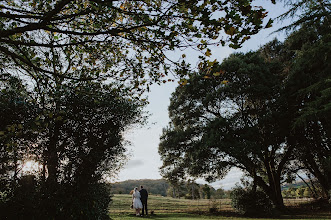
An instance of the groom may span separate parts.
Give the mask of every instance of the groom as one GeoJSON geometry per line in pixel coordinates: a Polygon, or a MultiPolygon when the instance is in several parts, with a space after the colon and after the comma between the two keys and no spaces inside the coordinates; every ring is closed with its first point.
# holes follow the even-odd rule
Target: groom
{"type": "Polygon", "coordinates": [[[148,213],[147,212],[147,204],[148,194],[147,190],[144,189],[142,185],[141,184],[140,189],[141,201],[143,206],[142,211],[142,215],[144,215],[144,210],[147,216],[148,213]]]}

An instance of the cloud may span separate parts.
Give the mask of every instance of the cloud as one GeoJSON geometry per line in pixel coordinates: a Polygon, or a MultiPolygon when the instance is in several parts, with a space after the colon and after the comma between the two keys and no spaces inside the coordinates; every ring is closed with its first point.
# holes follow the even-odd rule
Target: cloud
{"type": "Polygon", "coordinates": [[[126,166],[125,165],[125,169],[130,169],[139,167],[144,165],[144,162],[142,160],[134,159],[135,160],[130,160],[126,166]]]}

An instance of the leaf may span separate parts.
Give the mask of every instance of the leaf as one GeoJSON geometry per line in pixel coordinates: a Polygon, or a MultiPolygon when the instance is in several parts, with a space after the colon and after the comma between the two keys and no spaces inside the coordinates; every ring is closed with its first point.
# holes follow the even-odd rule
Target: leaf
{"type": "Polygon", "coordinates": [[[227,34],[232,36],[236,33],[236,29],[233,27],[229,27],[231,28],[227,30],[226,33],[227,34]]]}
{"type": "Polygon", "coordinates": [[[209,57],[211,54],[212,54],[210,49],[207,49],[206,53],[204,54],[209,57]]]}
{"type": "Polygon", "coordinates": [[[268,22],[265,27],[265,28],[269,28],[272,27],[273,20],[271,19],[270,18],[268,22]]]}
{"type": "Polygon", "coordinates": [[[221,70],[218,72],[213,73],[214,76],[219,76],[224,74],[225,72],[225,70],[221,70]]]}
{"type": "Polygon", "coordinates": [[[187,84],[188,81],[185,79],[181,79],[179,82],[179,84],[183,86],[187,84]]]}

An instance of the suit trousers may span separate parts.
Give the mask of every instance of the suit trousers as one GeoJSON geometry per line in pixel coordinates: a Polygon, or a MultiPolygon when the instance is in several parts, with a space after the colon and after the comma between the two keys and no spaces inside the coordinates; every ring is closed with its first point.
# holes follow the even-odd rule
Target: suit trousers
{"type": "Polygon", "coordinates": [[[143,206],[142,211],[142,215],[146,214],[147,216],[148,212],[147,209],[148,211],[147,206],[147,199],[145,200],[141,200],[143,206]]]}

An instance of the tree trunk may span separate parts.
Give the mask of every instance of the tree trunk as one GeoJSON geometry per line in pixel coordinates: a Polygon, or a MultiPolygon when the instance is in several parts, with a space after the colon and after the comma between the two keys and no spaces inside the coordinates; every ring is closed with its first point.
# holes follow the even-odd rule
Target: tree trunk
{"type": "Polygon", "coordinates": [[[57,181],[58,175],[58,149],[57,144],[58,146],[59,132],[59,127],[58,122],[54,122],[53,128],[49,130],[51,135],[49,138],[49,141],[47,145],[47,149],[45,153],[48,176],[46,180],[45,196],[45,210],[44,210],[47,215],[48,219],[56,219],[56,213],[58,208],[57,203],[59,202],[59,198],[56,197],[58,189],[58,185],[57,181]]]}
{"type": "Polygon", "coordinates": [[[275,174],[274,173],[274,178],[272,183],[271,188],[273,188],[272,193],[272,200],[276,208],[276,209],[280,210],[284,210],[285,208],[282,195],[281,192],[280,180],[279,176],[275,176],[275,174]]]}
{"type": "Polygon", "coordinates": [[[275,172],[270,172],[270,169],[269,171],[270,175],[269,180],[269,186],[260,176],[256,176],[256,184],[262,188],[264,192],[268,195],[270,199],[276,208],[276,209],[281,210],[285,210],[285,208],[282,195],[281,193],[280,178],[275,172]]]}

